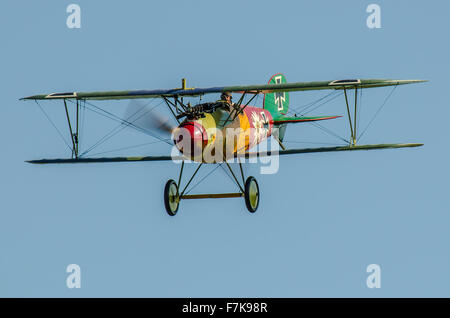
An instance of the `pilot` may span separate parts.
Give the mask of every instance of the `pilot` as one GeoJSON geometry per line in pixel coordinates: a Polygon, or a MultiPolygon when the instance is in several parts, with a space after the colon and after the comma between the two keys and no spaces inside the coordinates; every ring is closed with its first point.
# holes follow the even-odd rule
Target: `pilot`
{"type": "Polygon", "coordinates": [[[217,102],[221,102],[224,103],[225,107],[224,107],[227,111],[231,112],[231,111],[233,108],[232,96],[231,92],[226,91],[222,93],[219,101],[217,102]]]}

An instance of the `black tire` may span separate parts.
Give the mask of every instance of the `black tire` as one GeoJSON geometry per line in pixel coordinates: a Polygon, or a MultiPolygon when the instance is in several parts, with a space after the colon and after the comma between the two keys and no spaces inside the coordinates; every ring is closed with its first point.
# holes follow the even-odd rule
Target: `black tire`
{"type": "Polygon", "coordinates": [[[249,177],[248,177],[245,183],[245,192],[244,194],[246,206],[249,212],[254,213],[257,209],[259,205],[259,197],[260,197],[258,184],[255,178],[251,176],[249,177]]]}
{"type": "Polygon", "coordinates": [[[179,205],[178,190],[177,184],[176,184],[174,180],[170,179],[172,180],[168,180],[165,186],[164,193],[164,201],[166,212],[171,216],[175,216],[177,213],[179,205]]]}

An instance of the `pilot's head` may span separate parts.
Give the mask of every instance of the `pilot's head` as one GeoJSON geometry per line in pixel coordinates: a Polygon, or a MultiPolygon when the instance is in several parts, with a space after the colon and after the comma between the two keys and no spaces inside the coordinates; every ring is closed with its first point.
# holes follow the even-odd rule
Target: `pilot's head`
{"type": "Polygon", "coordinates": [[[221,100],[224,100],[230,103],[232,102],[232,96],[231,92],[226,91],[222,93],[221,96],[221,100]]]}

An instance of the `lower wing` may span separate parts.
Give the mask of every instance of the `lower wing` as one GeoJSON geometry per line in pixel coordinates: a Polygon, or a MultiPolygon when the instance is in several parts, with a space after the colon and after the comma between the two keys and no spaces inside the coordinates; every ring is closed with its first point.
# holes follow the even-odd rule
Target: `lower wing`
{"type": "MultiPolygon", "coordinates": [[[[278,151],[256,152],[251,152],[236,155],[236,157],[243,158],[264,157],[268,156],[283,155],[309,153],[328,152],[349,151],[366,150],[389,149],[402,148],[419,147],[424,145],[421,143],[403,143],[399,144],[379,144],[365,145],[345,146],[310,148],[290,149],[278,151]]],[[[58,159],[43,159],[26,161],[29,163],[36,164],[63,164],[86,163],[126,162],[161,161],[179,160],[183,160],[183,156],[143,156],[141,157],[117,157],[95,158],[58,159]]]]}

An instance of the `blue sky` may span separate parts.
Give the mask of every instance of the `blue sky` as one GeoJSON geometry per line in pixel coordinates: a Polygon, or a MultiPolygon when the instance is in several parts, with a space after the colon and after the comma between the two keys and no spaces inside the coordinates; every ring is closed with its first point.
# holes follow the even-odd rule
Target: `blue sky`
{"type": "MultiPolygon", "coordinates": [[[[442,1],[346,1],[344,5],[335,1],[91,1],[4,1],[0,12],[1,60],[0,129],[1,152],[0,255],[0,296],[47,297],[123,296],[128,297],[374,297],[449,296],[449,225],[447,121],[450,115],[446,96],[450,45],[447,39],[449,3],[442,1]],[[35,103],[18,101],[19,97],[48,92],[179,87],[182,76],[194,87],[266,83],[270,76],[282,71],[289,81],[332,80],[346,78],[414,78],[430,80],[425,84],[398,87],[359,143],[424,142],[423,148],[350,153],[312,154],[282,157],[278,174],[261,176],[253,165],[246,172],[258,178],[262,197],[256,214],[249,214],[242,199],[182,201],[177,217],[169,217],[164,210],[162,191],[166,180],[178,177],[178,166],[168,162],[62,166],[36,166],[23,162],[28,159],[69,156],[67,148],[35,103]],[[373,290],[366,287],[366,267],[371,263],[381,265],[382,288],[373,290]],[[66,7],[72,2],[81,6],[82,29],[68,29],[66,7]],[[381,6],[382,29],[368,29],[366,7],[373,2],[381,6]],[[81,289],[66,288],[66,267],[73,263],[81,266],[81,289]]],[[[300,142],[337,142],[310,124],[288,127],[286,139],[291,147],[311,146],[300,142]]],[[[387,88],[364,91],[360,127],[364,128],[391,90],[387,88]]],[[[88,112],[82,148],[88,146],[116,125],[88,112]]],[[[152,141],[150,137],[126,129],[97,152],[152,141]]],[[[231,190],[233,185],[220,169],[196,188],[198,192],[231,190]]],[[[51,102],[42,104],[63,133],[67,132],[62,104],[51,102]]],[[[310,115],[346,115],[342,97],[310,115]]],[[[325,95],[321,93],[291,93],[291,107],[299,106],[325,95]]],[[[126,151],[127,155],[168,153],[169,148],[158,144],[126,151]]],[[[101,106],[121,116],[125,111],[127,102],[101,102],[101,106]]],[[[322,124],[348,138],[344,118],[322,124]]]]}

